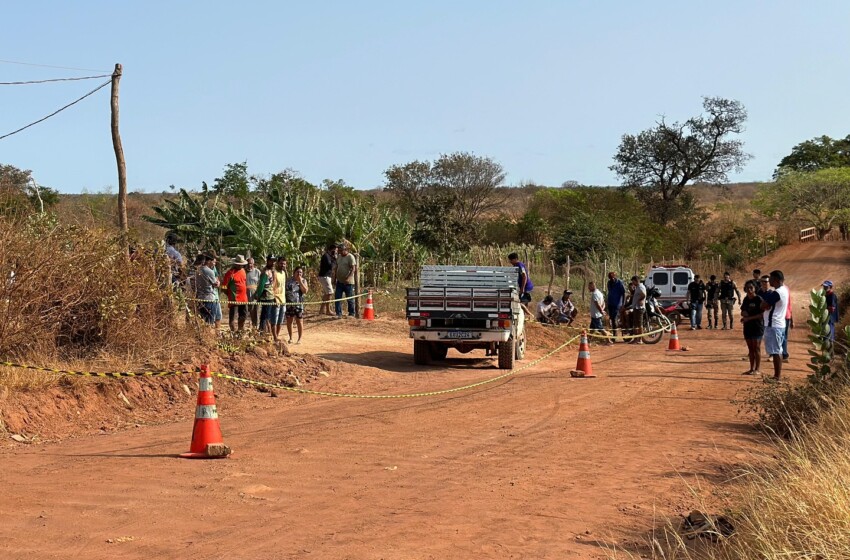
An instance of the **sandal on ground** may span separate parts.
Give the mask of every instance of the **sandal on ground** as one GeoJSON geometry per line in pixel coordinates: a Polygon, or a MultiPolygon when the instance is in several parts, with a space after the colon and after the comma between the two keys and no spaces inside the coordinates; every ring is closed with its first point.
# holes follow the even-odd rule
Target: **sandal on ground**
{"type": "Polygon", "coordinates": [[[753,370],[749,370],[742,373],[742,375],[754,375],[757,373],[753,370]]]}

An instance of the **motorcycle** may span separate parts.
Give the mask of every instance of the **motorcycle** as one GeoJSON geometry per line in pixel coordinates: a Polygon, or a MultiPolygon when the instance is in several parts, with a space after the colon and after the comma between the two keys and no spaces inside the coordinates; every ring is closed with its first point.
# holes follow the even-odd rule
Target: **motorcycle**
{"type": "Polygon", "coordinates": [[[690,318],[690,310],[687,302],[682,301],[678,302],[663,301],[659,303],[659,312],[663,315],[672,323],[680,325],[684,318],[690,318]]]}
{"type": "Polygon", "coordinates": [[[646,344],[656,344],[662,339],[664,331],[670,322],[664,315],[657,299],[660,295],[660,291],[656,287],[648,288],[642,327],[645,334],[641,340],[646,344]]]}

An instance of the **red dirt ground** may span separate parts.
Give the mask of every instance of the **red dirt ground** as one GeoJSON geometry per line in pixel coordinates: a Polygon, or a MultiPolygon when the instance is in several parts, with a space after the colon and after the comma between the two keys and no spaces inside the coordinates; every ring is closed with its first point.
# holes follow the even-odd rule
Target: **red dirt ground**
{"type": "MultiPolygon", "coordinates": [[[[595,379],[578,381],[567,376],[577,357],[574,347],[504,380],[477,389],[438,397],[391,400],[359,400],[283,394],[277,398],[251,392],[219,399],[223,431],[235,454],[226,461],[190,461],[174,458],[190,444],[191,420],[136,429],[35,446],[20,445],[0,451],[2,495],[0,502],[0,555],[5,558],[605,558],[610,545],[640,552],[640,541],[658,519],[683,513],[698,504],[687,488],[700,479],[699,496],[710,496],[735,465],[766,450],[763,439],[738,416],[731,400],[757,381],[743,376],[745,347],[739,331],[684,331],[679,334],[690,352],[666,353],[666,340],[657,346],[592,347],[595,379]]],[[[328,377],[318,377],[309,388],[379,394],[441,389],[500,375],[491,360],[452,353],[444,366],[414,367],[404,321],[388,318],[374,322],[326,321],[311,324],[298,351],[336,362],[328,377]]],[[[760,268],[782,268],[796,297],[795,312],[804,316],[805,291],[829,276],[834,282],[848,278],[849,245],[833,243],[783,248],[760,268]]],[[[786,376],[796,380],[806,375],[805,332],[795,329],[786,376]]],[[[530,359],[545,353],[541,344],[533,344],[530,359]]],[[[529,335],[552,340],[537,326],[529,335]]]]}

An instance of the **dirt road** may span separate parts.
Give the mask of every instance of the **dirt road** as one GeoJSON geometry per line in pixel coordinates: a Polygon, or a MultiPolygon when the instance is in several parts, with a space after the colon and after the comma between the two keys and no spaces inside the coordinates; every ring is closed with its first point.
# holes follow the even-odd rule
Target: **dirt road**
{"type": "MultiPolygon", "coordinates": [[[[515,376],[476,390],[441,397],[375,401],[288,396],[220,406],[226,441],[236,450],[232,459],[217,461],[190,461],[174,458],[188,446],[192,423],[179,423],[8,451],[0,455],[0,557],[12,558],[605,558],[606,546],[634,548],[657,518],[682,513],[697,503],[687,490],[697,474],[703,482],[698,494],[707,496],[733,465],[764,449],[762,440],[737,415],[732,399],[756,381],[743,376],[745,350],[740,330],[680,332],[690,352],[666,353],[666,341],[656,346],[592,347],[596,380],[571,380],[566,372],[576,363],[573,348],[515,376]]],[[[492,361],[453,354],[445,366],[414,367],[403,320],[380,320],[373,323],[330,321],[311,327],[298,351],[317,354],[342,363],[320,386],[329,390],[394,393],[446,388],[499,374],[492,361]]],[[[848,246],[823,244],[782,250],[761,268],[782,267],[802,306],[802,291],[829,276],[836,281],[847,278],[848,246]]],[[[794,332],[788,377],[805,376],[804,332],[794,332]]],[[[530,358],[545,352],[536,344],[530,358]]]]}

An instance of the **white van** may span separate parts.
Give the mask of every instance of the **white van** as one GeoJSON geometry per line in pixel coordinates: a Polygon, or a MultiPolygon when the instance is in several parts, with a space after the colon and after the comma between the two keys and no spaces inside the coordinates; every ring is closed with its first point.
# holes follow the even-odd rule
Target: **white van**
{"type": "Polygon", "coordinates": [[[694,273],[692,269],[685,266],[676,265],[672,266],[652,266],[646,275],[645,284],[647,288],[656,287],[660,293],[659,301],[672,301],[687,300],[688,293],[687,290],[688,286],[694,279],[694,273]]]}

